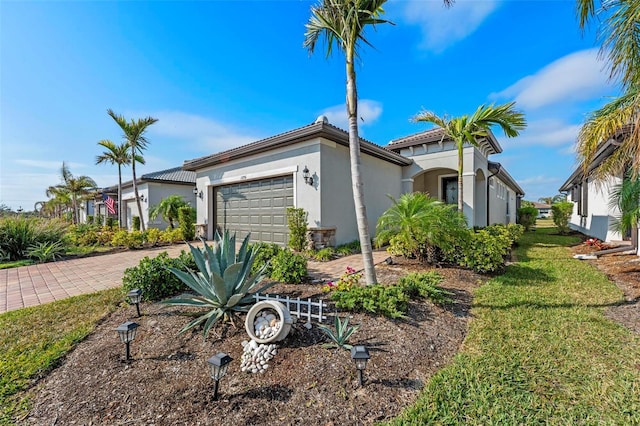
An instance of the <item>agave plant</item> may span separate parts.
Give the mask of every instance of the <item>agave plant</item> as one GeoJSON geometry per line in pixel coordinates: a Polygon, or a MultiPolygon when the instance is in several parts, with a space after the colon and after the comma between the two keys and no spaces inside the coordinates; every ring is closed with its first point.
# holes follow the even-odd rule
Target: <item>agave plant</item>
{"type": "Polygon", "coordinates": [[[265,276],[266,264],[255,273],[251,273],[252,266],[257,253],[257,245],[252,247],[248,244],[249,234],[244,240],[238,252],[236,254],[236,238],[225,231],[223,238],[216,232],[215,243],[212,247],[204,242],[204,247],[200,249],[189,244],[190,249],[198,270],[185,272],[175,268],[168,269],[197,294],[184,294],[161,302],[173,306],[189,306],[207,308],[208,312],[198,317],[186,325],[180,332],[180,334],[204,322],[203,332],[205,339],[208,334],[210,328],[220,320],[233,322],[234,313],[240,311],[248,311],[249,307],[255,302],[253,295],[275,284],[272,282],[257,288],[265,276]]]}
{"type": "Polygon", "coordinates": [[[334,321],[335,332],[325,325],[317,325],[330,339],[333,343],[324,344],[323,347],[330,348],[334,347],[349,350],[353,347],[347,342],[351,335],[358,330],[360,326],[348,326],[349,318],[347,317],[343,323],[337,315],[334,321]]]}

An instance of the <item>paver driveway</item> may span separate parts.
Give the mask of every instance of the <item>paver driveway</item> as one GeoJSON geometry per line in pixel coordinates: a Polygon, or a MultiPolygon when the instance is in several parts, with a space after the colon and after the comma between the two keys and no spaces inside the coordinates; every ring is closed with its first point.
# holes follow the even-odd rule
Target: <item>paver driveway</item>
{"type": "MultiPolygon", "coordinates": [[[[126,268],[138,265],[139,261],[146,256],[154,257],[166,250],[171,257],[177,257],[181,250],[189,249],[184,243],[171,246],[92,256],[88,257],[0,270],[0,313],[50,302],[74,296],[120,286],[126,268]]],[[[357,270],[362,269],[363,265],[361,254],[357,254],[329,262],[308,262],[308,272],[311,277],[318,280],[332,280],[338,278],[349,265],[357,270]]],[[[389,256],[385,251],[374,251],[374,263],[380,263],[389,256]]]]}

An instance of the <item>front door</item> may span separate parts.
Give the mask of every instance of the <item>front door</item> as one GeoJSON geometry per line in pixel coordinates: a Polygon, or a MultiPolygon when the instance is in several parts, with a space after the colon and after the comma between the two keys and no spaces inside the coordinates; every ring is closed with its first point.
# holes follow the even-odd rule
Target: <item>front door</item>
{"type": "Polygon", "coordinates": [[[442,188],[443,200],[447,204],[452,204],[457,205],[458,201],[458,177],[446,177],[442,179],[442,188]]]}

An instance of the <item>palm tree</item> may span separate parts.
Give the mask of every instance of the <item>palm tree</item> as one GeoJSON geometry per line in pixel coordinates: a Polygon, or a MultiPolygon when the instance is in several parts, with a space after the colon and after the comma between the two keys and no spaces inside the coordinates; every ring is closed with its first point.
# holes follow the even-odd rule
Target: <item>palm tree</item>
{"type": "Polygon", "coordinates": [[[438,116],[429,111],[423,111],[412,119],[416,122],[428,122],[440,127],[444,130],[443,138],[447,137],[453,140],[457,147],[458,159],[458,210],[463,213],[463,148],[467,143],[478,148],[478,140],[487,137],[491,126],[496,125],[500,126],[507,137],[513,137],[518,136],[520,131],[526,129],[526,122],[524,114],[514,109],[515,101],[498,106],[490,105],[480,105],[471,116],[464,115],[460,117],[452,118],[444,116],[438,116]]]}
{"type": "Polygon", "coordinates": [[[597,19],[601,23],[599,29],[599,38],[603,43],[599,55],[607,59],[610,67],[610,80],[622,82],[623,94],[589,115],[578,136],[577,151],[583,170],[586,172],[600,146],[618,132],[624,131],[619,148],[596,169],[591,175],[600,181],[608,176],[622,176],[629,166],[634,177],[640,175],[640,40],[640,33],[637,29],[640,24],[640,1],[605,0],[601,2],[601,8],[597,9],[595,0],[577,0],[577,9],[579,24],[582,29],[593,19],[597,19]]]}
{"type": "Polygon", "coordinates": [[[620,215],[613,223],[613,228],[618,231],[623,235],[627,235],[631,231],[633,242],[637,243],[638,224],[640,223],[640,178],[634,178],[631,173],[627,173],[622,182],[614,187],[610,194],[609,207],[611,209],[618,207],[620,215]]]}
{"type": "Polygon", "coordinates": [[[344,53],[346,61],[346,107],[349,123],[349,144],[351,175],[355,210],[361,248],[364,264],[365,279],[367,284],[373,284],[377,282],[373,260],[372,247],[364,198],[363,181],[361,173],[360,143],[358,125],[356,75],[354,62],[357,56],[357,50],[361,43],[371,46],[370,42],[365,38],[364,31],[366,27],[390,22],[379,18],[384,12],[382,7],[386,0],[322,0],[319,4],[311,8],[311,16],[306,25],[305,39],[303,45],[310,53],[314,52],[317,42],[321,37],[325,39],[327,47],[327,57],[331,52],[334,44],[344,53]]]}
{"type": "MultiPolygon", "coordinates": [[[[131,158],[137,160],[131,162],[132,170],[133,187],[139,214],[142,216],[142,209],[137,186],[135,165],[142,156],[142,152],[146,149],[149,142],[144,135],[148,127],[159,120],[149,116],[145,118],[136,120],[132,119],[128,122],[122,115],[117,114],[112,110],[108,108],[107,112],[114,120],[124,132],[123,137],[127,146],[131,149],[131,158]]],[[[141,220],[141,231],[145,232],[145,227],[144,220],[141,220]]]]}
{"type": "MultiPolygon", "coordinates": [[[[124,222],[122,215],[122,174],[121,170],[122,166],[131,164],[131,155],[128,144],[126,142],[118,145],[109,140],[101,140],[97,144],[107,149],[100,155],[96,156],[96,164],[107,163],[118,165],[118,173],[119,177],[118,184],[118,219],[121,227],[124,222]]],[[[145,164],[145,159],[140,155],[136,155],[136,162],[143,164],[145,164]]]]}
{"type": "Polygon", "coordinates": [[[47,191],[47,196],[54,195],[55,198],[66,196],[70,197],[72,209],[72,219],[74,224],[78,223],[78,200],[83,198],[91,194],[91,191],[95,189],[97,185],[93,179],[87,176],[81,176],[75,177],[71,172],[64,161],[61,169],[62,183],[48,188],[47,191]]]}
{"type": "Polygon", "coordinates": [[[171,229],[175,229],[174,221],[178,220],[178,212],[181,207],[190,206],[180,195],[171,195],[161,200],[161,202],[150,209],[149,214],[149,219],[154,220],[158,215],[162,216],[163,220],[169,224],[171,229]]]}

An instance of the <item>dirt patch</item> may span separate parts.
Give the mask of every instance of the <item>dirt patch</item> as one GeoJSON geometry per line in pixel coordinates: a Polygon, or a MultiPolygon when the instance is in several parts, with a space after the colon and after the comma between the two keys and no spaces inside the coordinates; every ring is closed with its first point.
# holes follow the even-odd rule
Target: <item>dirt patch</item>
{"type": "MultiPolygon", "coordinates": [[[[636,333],[640,334],[640,257],[634,254],[613,253],[601,256],[594,260],[585,260],[608,276],[610,280],[616,284],[624,294],[624,301],[614,306],[608,307],[605,312],[606,316],[611,319],[620,323],[636,333]]],[[[585,244],[581,244],[572,248],[573,254],[590,254],[599,250],[597,247],[589,246],[585,244]]]]}
{"type": "MultiPolygon", "coordinates": [[[[205,425],[236,424],[240,425],[283,424],[369,424],[394,417],[415,400],[424,384],[434,373],[450,361],[462,342],[467,330],[472,293],[481,283],[481,277],[469,271],[441,268],[439,272],[445,277],[442,286],[455,293],[455,304],[441,308],[425,301],[410,303],[408,319],[394,320],[363,314],[354,314],[350,322],[361,326],[349,342],[368,346],[371,358],[364,374],[365,386],[359,387],[355,368],[348,351],[322,348],[325,338],[317,326],[308,331],[301,321],[294,325],[289,336],[278,344],[278,352],[263,375],[240,372],[241,342],[249,339],[243,327],[218,326],[205,342],[200,332],[177,333],[191,319],[189,309],[168,308],[155,304],[142,305],[143,317],[135,319],[135,308],[121,309],[109,317],[52,372],[34,388],[34,405],[24,424],[62,424],[205,425]],[[220,383],[220,399],[212,400],[213,383],[208,374],[206,360],[217,352],[226,352],[234,359],[227,375],[220,383]],[[140,324],[138,335],[131,346],[132,362],[124,363],[124,349],[114,330],[120,323],[132,319],[140,324]]],[[[405,273],[430,270],[415,262],[395,258],[395,265],[380,264],[376,268],[379,282],[392,283],[405,273]]],[[[277,285],[268,292],[295,297],[327,298],[318,285],[277,285]]]]}

